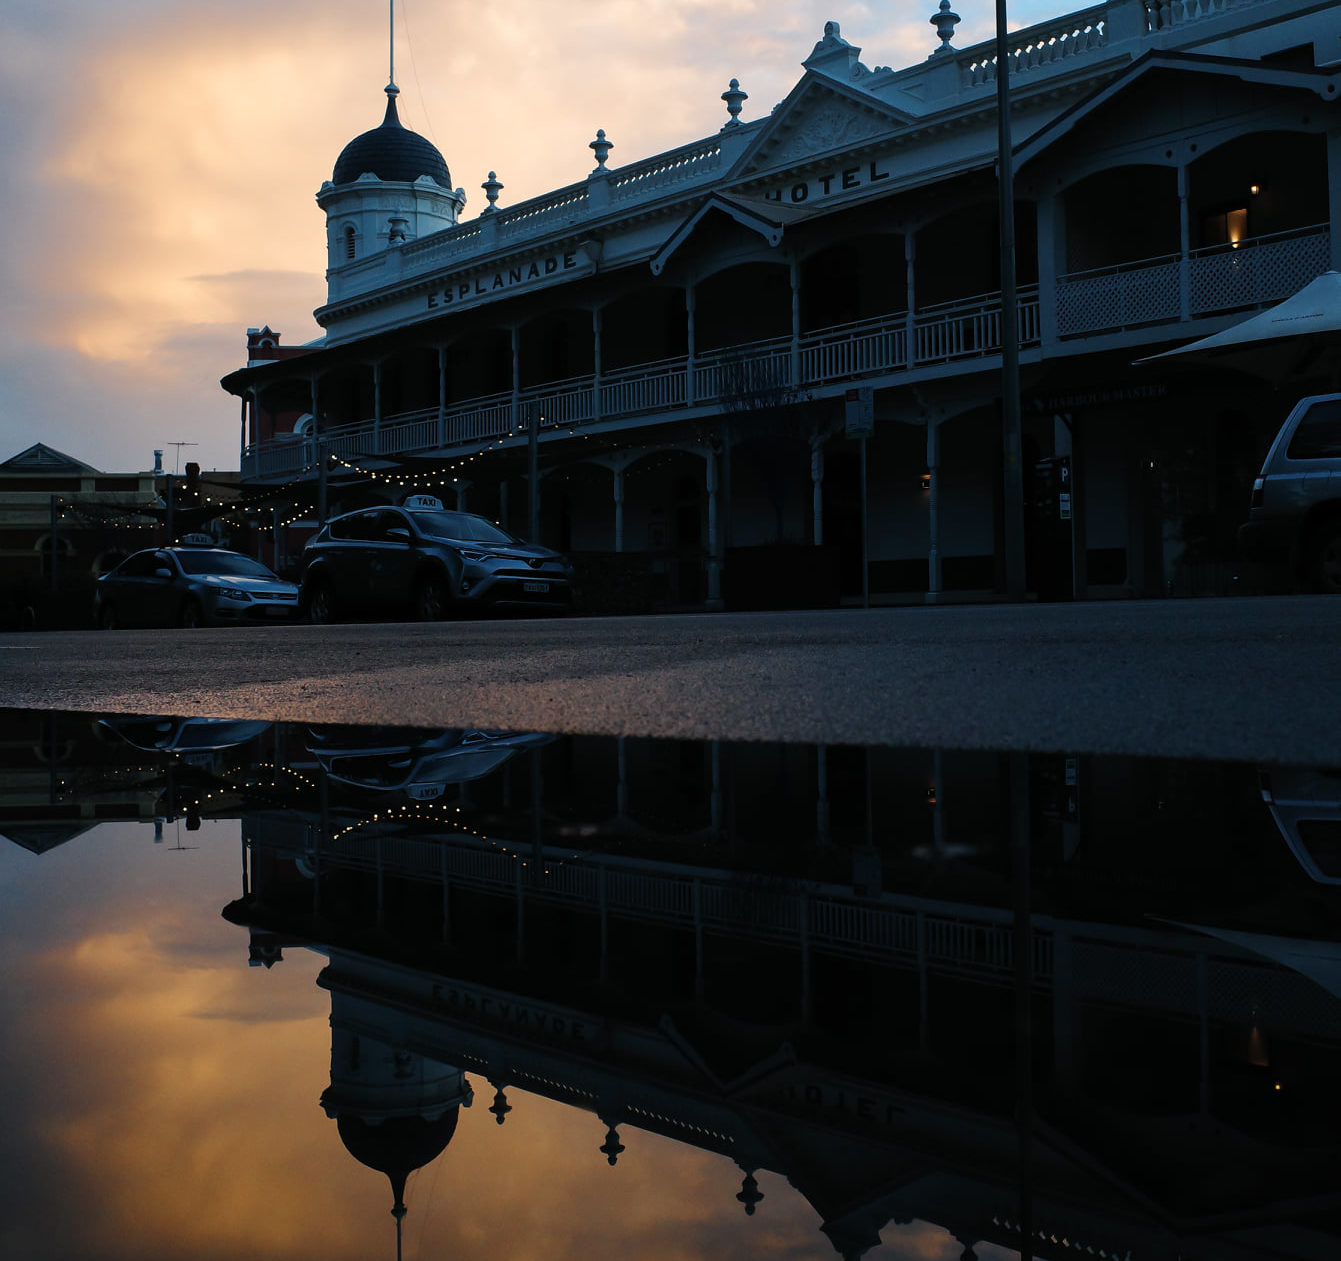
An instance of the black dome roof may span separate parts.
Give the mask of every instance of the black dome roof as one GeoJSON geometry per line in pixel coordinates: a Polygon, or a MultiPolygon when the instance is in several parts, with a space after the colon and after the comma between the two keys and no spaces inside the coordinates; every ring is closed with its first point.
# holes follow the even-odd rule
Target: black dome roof
{"type": "Polygon", "coordinates": [[[425,174],[448,191],[452,188],[450,172],[444,159],[433,143],[400,124],[395,103],[399,90],[392,84],[386,88],[388,100],[385,118],[381,125],[356,137],[345,146],[335,164],[331,182],[338,185],[353,182],[367,172],[385,181],[412,182],[425,174]]]}

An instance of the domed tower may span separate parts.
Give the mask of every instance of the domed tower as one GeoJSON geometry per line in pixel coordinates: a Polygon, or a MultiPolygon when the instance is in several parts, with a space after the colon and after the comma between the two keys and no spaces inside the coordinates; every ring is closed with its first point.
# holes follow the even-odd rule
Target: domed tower
{"type": "Polygon", "coordinates": [[[392,80],[386,88],[387,104],[383,124],[350,140],[339,155],[331,177],[317,193],[317,203],[326,213],[329,271],[396,245],[455,225],[465,202],[464,191],[452,188],[450,172],[443,156],[431,142],[401,124],[395,103],[400,91],[392,80]]]}

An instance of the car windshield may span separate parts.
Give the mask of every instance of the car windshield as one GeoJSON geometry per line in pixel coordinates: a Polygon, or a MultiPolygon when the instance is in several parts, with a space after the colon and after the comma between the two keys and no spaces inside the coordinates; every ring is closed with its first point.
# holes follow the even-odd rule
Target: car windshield
{"type": "Polygon", "coordinates": [[[203,550],[198,552],[192,551],[177,551],[175,555],[184,573],[195,575],[217,575],[278,580],[278,576],[261,563],[243,555],[225,551],[203,550]]]}
{"type": "Polygon", "coordinates": [[[513,544],[519,541],[491,522],[474,514],[448,511],[422,511],[413,513],[414,521],[422,532],[430,536],[449,540],[493,544],[513,544]]]}

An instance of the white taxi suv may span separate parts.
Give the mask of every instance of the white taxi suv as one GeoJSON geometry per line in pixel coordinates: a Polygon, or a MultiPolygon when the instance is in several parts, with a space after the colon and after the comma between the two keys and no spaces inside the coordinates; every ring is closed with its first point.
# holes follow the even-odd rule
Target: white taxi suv
{"type": "Polygon", "coordinates": [[[557,613],[570,612],[574,599],[574,570],[569,560],[556,551],[519,538],[479,515],[446,509],[433,495],[411,495],[400,506],[378,505],[339,515],[323,525],[304,548],[301,588],[302,605],[312,623],[332,622],[348,615],[380,616],[394,610],[427,621],[483,610],[526,610],[557,613]]]}

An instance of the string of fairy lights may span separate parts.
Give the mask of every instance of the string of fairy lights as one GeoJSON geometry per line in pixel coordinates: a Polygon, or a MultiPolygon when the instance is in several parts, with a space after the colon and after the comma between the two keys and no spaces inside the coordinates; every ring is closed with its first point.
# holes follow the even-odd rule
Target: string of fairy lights
{"type": "MultiPolygon", "coordinates": [[[[412,471],[404,467],[373,467],[366,456],[351,458],[330,451],[294,471],[286,482],[244,489],[228,499],[197,491],[186,501],[174,505],[173,514],[183,520],[215,520],[228,530],[247,529],[258,525],[257,514],[267,507],[277,514],[273,524],[284,529],[310,519],[315,509],[316,476],[324,469],[352,479],[409,492],[454,489],[467,479],[476,463],[507,444],[526,438],[529,424],[519,422],[474,450],[426,469],[412,471]]],[[[82,528],[99,527],[121,533],[164,532],[169,509],[162,499],[134,506],[54,496],[55,521],[77,521],[82,528]]],[[[687,453],[683,444],[651,449],[626,469],[641,476],[683,458],[687,453]]],[[[538,425],[548,433],[566,427],[568,437],[589,440],[603,436],[590,430],[584,418],[549,425],[542,414],[538,425]]],[[[545,475],[565,481],[575,480],[570,468],[548,469],[545,475]]],[[[578,456],[572,464],[587,463],[587,457],[578,456]]],[[[268,521],[262,528],[274,528],[268,521]]]]}
{"type": "MultiPolygon", "coordinates": [[[[342,840],[376,828],[399,825],[406,828],[446,831],[488,845],[490,849],[528,869],[531,863],[532,848],[487,833],[458,818],[462,807],[447,802],[417,802],[387,806],[355,819],[331,832],[322,844],[334,845],[342,840]]],[[[284,788],[314,793],[320,789],[317,781],[297,769],[281,763],[251,763],[239,782],[225,782],[202,794],[188,795],[189,784],[178,785],[175,804],[180,811],[209,815],[212,807],[236,811],[241,803],[293,805],[284,788]],[[277,782],[281,773],[291,782],[287,786],[277,782]]],[[[581,857],[575,852],[566,858],[547,857],[542,865],[544,875],[581,857]]],[[[144,788],[144,766],[125,771],[131,778],[128,788],[144,788]]],[[[76,787],[62,780],[56,799],[67,800],[66,790],[76,787]]],[[[101,776],[110,783],[118,777],[114,770],[101,776]]]]}

